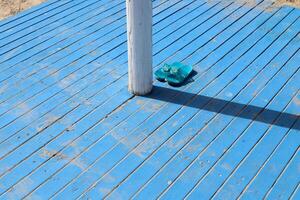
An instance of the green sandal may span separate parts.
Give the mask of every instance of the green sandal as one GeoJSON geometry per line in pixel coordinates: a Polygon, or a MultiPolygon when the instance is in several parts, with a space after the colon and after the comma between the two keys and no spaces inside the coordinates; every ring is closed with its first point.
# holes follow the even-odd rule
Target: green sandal
{"type": "Polygon", "coordinates": [[[183,84],[185,80],[186,80],[193,70],[192,66],[188,65],[184,65],[181,63],[180,63],[176,62],[178,63],[173,63],[169,73],[168,74],[166,78],[167,81],[169,85],[174,86],[179,86],[183,84]]]}
{"type": "Polygon", "coordinates": [[[154,74],[155,74],[156,79],[162,82],[166,82],[166,79],[169,74],[171,69],[171,65],[165,64],[164,65],[164,66],[156,71],[154,74]]]}

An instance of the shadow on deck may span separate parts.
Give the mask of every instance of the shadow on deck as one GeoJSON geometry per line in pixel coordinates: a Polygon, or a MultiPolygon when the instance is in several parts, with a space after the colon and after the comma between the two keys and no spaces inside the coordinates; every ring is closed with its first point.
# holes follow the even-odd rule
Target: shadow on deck
{"type": "Polygon", "coordinates": [[[145,96],[145,97],[154,99],[159,100],[170,103],[174,103],[180,105],[187,106],[208,111],[237,117],[265,123],[293,129],[300,130],[300,126],[291,126],[291,121],[295,121],[300,116],[298,115],[267,109],[265,107],[261,107],[247,104],[238,103],[210,97],[190,93],[183,91],[158,86],[154,86],[152,94],[145,96]],[[278,116],[280,117],[274,121],[274,116],[278,116]],[[184,100],[188,99],[188,101],[184,100]]]}

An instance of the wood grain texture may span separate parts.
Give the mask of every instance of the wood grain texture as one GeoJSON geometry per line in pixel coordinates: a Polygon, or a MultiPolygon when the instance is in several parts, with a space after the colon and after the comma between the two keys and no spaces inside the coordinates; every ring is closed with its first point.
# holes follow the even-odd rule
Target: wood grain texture
{"type": "Polygon", "coordinates": [[[129,91],[137,95],[145,95],[151,92],[153,86],[152,85],[153,74],[152,69],[152,1],[150,0],[138,1],[140,0],[126,0],[127,28],[128,54],[128,77],[129,81],[128,83],[129,91]]]}
{"type": "Polygon", "coordinates": [[[92,0],[60,1],[52,0],[0,22],[0,199],[48,199],[97,199],[101,198],[114,199],[180,199],[184,198],[191,199],[248,199],[259,198],[276,199],[299,198],[299,155],[300,69],[299,63],[300,55],[300,10],[292,7],[278,7],[266,0],[246,2],[248,1],[152,0],[152,71],[166,63],[178,61],[193,65],[196,72],[186,84],[178,88],[150,79],[154,86],[150,95],[136,96],[128,92],[128,64],[126,10],[126,0],[92,0]]]}

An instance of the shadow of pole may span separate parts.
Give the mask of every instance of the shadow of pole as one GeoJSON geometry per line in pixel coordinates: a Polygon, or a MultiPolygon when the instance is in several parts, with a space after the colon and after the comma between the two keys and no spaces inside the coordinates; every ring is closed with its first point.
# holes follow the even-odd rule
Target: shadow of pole
{"type": "Polygon", "coordinates": [[[263,108],[257,106],[238,103],[233,102],[215,98],[190,93],[182,91],[175,90],[170,88],[167,88],[156,86],[153,87],[153,92],[145,97],[185,106],[191,107],[195,108],[223,114],[252,120],[261,122],[269,124],[273,124],[278,126],[300,130],[300,125],[293,126],[295,121],[300,118],[300,115],[296,115],[292,114],[263,108]]]}

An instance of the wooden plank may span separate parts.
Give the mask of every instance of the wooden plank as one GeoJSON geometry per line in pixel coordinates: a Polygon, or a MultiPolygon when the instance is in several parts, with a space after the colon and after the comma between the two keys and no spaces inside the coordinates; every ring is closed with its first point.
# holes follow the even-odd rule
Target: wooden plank
{"type": "MultiPolygon", "coordinates": [[[[96,29],[95,24],[97,24],[100,29],[104,28],[106,24],[104,19],[107,17],[110,17],[112,23],[116,19],[120,18],[121,15],[120,10],[124,9],[124,6],[121,1],[114,1],[110,3],[111,7],[104,3],[104,4],[97,3],[90,7],[81,10],[68,16],[68,20],[59,28],[48,30],[48,32],[41,36],[40,33],[35,33],[32,35],[30,35],[31,39],[20,46],[8,52],[3,55],[3,59],[1,65],[6,67],[1,71],[4,72],[11,68],[15,65],[29,58],[30,56],[35,55],[37,50],[40,52],[44,50],[49,51],[48,47],[51,47],[57,43],[61,40],[69,37],[74,35],[75,36],[78,34],[78,37],[89,36],[88,32],[83,32],[87,35],[82,35],[81,31],[88,29],[88,30],[93,28],[96,29]],[[78,15],[81,15],[80,19],[78,19],[78,15]],[[48,46],[43,48],[43,44],[48,46]],[[114,19],[113,14],[116,15],[114,19]],[[79,35],[80,31],[81,35],[79,35]]],[[[59,46],[53,50],[57,50],[58,47],[62,48],[63,46],[59,46]]]]}
{"type": "MultiPolygon", "coordinates": [[[[148,192],[153,191],[153,188],[157,189],[161,192],[161,188],[169,186],[168,182],[171,181],[171,185],[176,177],[181,179],[177,181],[181,184],[177,184],[175,188],[169,193],[179,196],[184,195],[187,190],[193,185],[193,181],[198,181],[197,174],[201,175],[202,173],[200,171],[196,172],[189,167],[186,169],[191,171],[183,177],[180,176],[183,174],[177,174],[181,168],[178,169],[178,167],[172,169],[172,166],[178,166],[181,162],[184,168],[186,163],[190,163],[190,159],[198,166],[199,164],[198,160],[207,160],[205,159],[201,159],[197,158],[197,160],[192,159],[198,154],[193,154],[193,157],[188,160],[184,160],[185,156],[181,156],[179,152],[176,158],[176,162],[164,169],[164,173],[160,174],[157,174],[150,179],[152,181],[148,181],[148,185],[143,187],[142,194],[146,194],[148,192]],[[180,191],[175,189],[181,187],[180,191]],[[170,174],[174,169],[175,173],[171,173],[170,174]],[[189,179],[185,178],[189,176],[189,179]],[[172,176],[176,175],[174,178],[172,176]],[[189,174],[193,174],[192,176],[189,174]],[[190,177],[194,176],[194,178],[190,177]],[[176,193],[173,191],[177,191],[176,193]]],[[[184,129],[180,131],[177,139],[176,136],[172,142],[172,140],[168,143],[175,144],[178,142],[184,140],[182,139],[192,134],[202,126],[206,131],[207,127],[205,126],[214,115],[210,112],[206,112],[206,115],[198,113],[197,117],[194,117],[190,124],[191,125],[186,125],[184,129]]],[[[241,84],[240,80],[244,79],[248,80],[245,76],[239,80],[234,80],[235,84],[231,84],[234,88],[228,91],[222,91],[218,97],[226,98],[228,93],[232,93],[231,98],[235,96],[237,91],[240,90],[235,91],[238,82],[241,88],[244,84],[240,85],[241,84]]],[[[199,140],[210,141],[208,135],[204,133],[205,134],[199,134],[199,140]],[[206,139],[202,138],[205,136],[207,137],[206,139]]],[[[189,145],[185,148],[187,152],[182,155],[189,154],[189,149],[194,149],[193,146],[198,146],[194,142],[193,145],[189,145]]],[[[209,130],[208,128],[207,132],[214,135],[218,133],[217,130],[209,130]]],[[[206,105],[206,107],[215,106],[213,102],[210,104],[206,105]]],[[[243,73],[248,76],[251,75],[247,71],[243,73]]],[[[201,150],[202,144],[198,145],[199,151],[201,150]]],[[[207,90],[213,93],[217,88],[215,87],[214,90],[207,90]]],[[[222,126],[218,126],[217,128],[222,130],[222,126]]],[[[219,86],[221,84],[218,82],[215,86],[219,86]]],[[[212,163],[212,157],[210,157],[210,163],[212,163]]],[[[218,107],[222,108],[222,104],[216,107],[218,107]]],[[[249,65],[247,69],[252,69],[249,65]]],[[[227,122],[223,125],[227,125],[228,121],[224,121],[227,122]]],[[[161,150],[161,154],[163,155],[163,150],[161,150]]],[[[238,96],[244,96],[242,92],[242,94],[238,96]]],[[[205,94],[211,96],[213,94],[205,94]]],[[[225,76],[224,77],[229,75],[221,74],[225,76]]],[[[226,109],[232,109],[231,107],[226,109]]],[[[217,121],[223,121],[221,119],[217,121]]],[[[212,123],[212,129],[214,124],[212,123]]],[[[194,166],[193,169],[197,169],[194,166]]],[[[208,167],[204,168],[208,170],[208,167]]],[[[235,69],[236,67],[230,68],[235,69]]],[[[184,173],[186,171],[186,170],[182,172],[184,173]]],[[[205,142],[204,146],[207,143],[205,142]]],[[[155,159],[155,157],[152,158],[155,159]]],[[[152,193],[155,194],[155,192],[152,193]]],[[[199,100],[201,103],[200,99],[199,100]]]]}
{"type": "MultiPolygon", "coordinates": [[[[75,1],[71,1],[65,4],[64,4],[56,9],[53,9],[45,13],[44,16],[30,21],[26,23],[24,23],[5,32],[1,33],[0,48],[1,56],[8,51],[17,47],[22,44],[25,44],[26,40],[24,39],[29,38],[30,40],[30,36],[39,32],[40,34],[45,33],[52,28],[58,25],[63,25],[64,23],[60,24],[60,22],[65,22],[69,19],[65,16],[71,15],[82,8],[83,9],[89,7],[92,2],[75,1]],[[8,43],[11,48],[7,47],[8,43]],[[45,30],[46,32],[41,32],[45,30]]],[[[110,0],[107,2],[114,1],[110,0]]]]}
{"type": "MultiPolygon", "coordinates": [[[[296,121],[296,117],[294,119],[283,114],[281,114],[276,123],[283,123],[287,125],[287,127],[273,126],[269,127],[268,132],[253,146],[251,150],[238,166],[227,179],[214,198],[236,198],[242,193],[244,188],[248,187],[247,185],[254,181],[256,183],[257,174],[261,170],[260,167],[264,166],[269,159],[277,148],[287,136],[289,131],[288,127],[292,127],[296,121]]],[[[299,113],[300,109],[295,103],[294,99],[298,98],[299,94],[297,95],[292,100],[286,113],[291,113],[295,116],[299,113]]],[[[263,175],[264,179],[263,184],[272,180],[271,178],[267,178],[267,175],[263,175]]],[[[284,158],[288,158],[290,154],[286,151],[284,158]]],[[[254,190],[250,189],[257,198],[258,193],[253,192],[254,190]]],[[[254,185],[262,190],[262,187],[258,187],[259,183],[254,185]]],[[[284,163],[281,157],[282,166],[284,163]]],[[[294,152],[294,148],[290,148],[294,152]]],[[[283,75],[284,73],[280,73],[283,75]]]]}
{"type": "MultiPolygon", "coordinates": [[[[244,151],[248,151],[249,148],[251,148],[251,144],[247,144],[257,141],[257,136],[253,134],[256,133],[252,130],[256,128],[257,127],[253,126],[247,130],[252,131],[247,133],[247,135],[243,135],[244,137],[239,138],[238,142],[235,142],[228,152],[227,150],[220,160],[218,160],[217,164],[214,164],[214,167],[208,170],[208,172],[204,177],[199,180],[197,184],[191,192],[188,198],[193,198],[195,194],[196,195],[199,195],[204,197],[213,195],[213,193],[217,188],[225,175],[226,178],[228,172],[229,172],[235,168],[236,162],[238,162],[241,156],[244,156],[244,151]],[[206,195],[204,191],[208,188],[207,187],[199,189],[207,182],[211,183],[213,187],[212,189],[208,191],[208,195],[207,193],[206,195]],[[243,142],[245,142],[245,150],[240,148],[237,152],[235,148],[241,147],[239,146],[243,142]],[[215,177],[218,176],[221,178],[215,179],[212,183],[210,180],[210,178],[215,177]],[[247,137],[251,136],[254,135],[252,140],[247,140],[247,137]],[[219,167],[223,167],[222,169],[219,167]],[[228,167],[225,169],[223,168],[228,167]],[[231,158],[228,157],[231,156],[231,158]]],[[[266,128],[258,132],[257,134],[263,134],[260,132],[265,132],[266,128]]],[[[290,89],[291,85],[290,87],[287,89],[290,89]]],[[[294,84],[293,81],[292,84],[294,84]]],[[[275,103],[277,103],[276,100],[275,103]]],[[[282,101],[282,96],[281,99],[282,101]]]]}
{"type": "Polygon", "coordinates": [[[50,92],[50,94],[51,94],[51,93],[50,92]]]}
{"type": "MultiPolygon", "coordinates": [[[[11,86],[14,90],[13,84],[20,84],[21,86],[18,91],[25,89],[28,84],[26,86],[26,81],[29,81],[38,77],[42,80],[44,78],[52,75],[51,71],[56,71],[50,67],[56,63],[62,59],[68,56],[72,56],[72,53],[79,53],[78,50],[87,46],[95,39],[100,39],[104,41],[99,42],[99,45],[103,44],[107,41],[113,40],[121,29],[114,30],[115,27],[113,23],[112,28],[107,30],[108,31],[102,30],[98,32],[94,32],[100,35],[88,38],[84,38],[84,40],[78,41],[67,47],[70,51],[66,51],[63,47],[62,51],[56,52],[53,54],[50,53],[50,56],[46,57],[46,59],[41,59],[36,63],[33,61],[25,63],[20,64],[25,70],[18,69],[18,66],[13,66],[10,73],[11,80],[6,80],[2,87],[3,88],[8,88],[11,86]],[[24,74],[25,77],[20,76],[17,72],[17,70],[20,70],[20,74],[24,74]],[[18,76],[13,76],[11,73],[14,73],[18,76]],[[24,65],[29,66],[27,69],[24,65]],[[108,34],[110,30],[111,35],[108,34]]],[[[6,98],[2,95],[2,101],[7,101],[8,99],[7,97],[13,96],[15,94],[19,94],[16,92],[10,92],[10,90],[5,90],[6,98]]],[[[116,26],[119,27],[119,23],[117,23],[116,26]]],[[[10,103],[12,105],[16,105],[11,103],[10,103]]],[[[124,26],[121,27],[124,29],[124,26]]]]}
{"type": "MultiPolygon", "coordinates": [[[[56,102],[55,101],[58,101],[59,99],[61,99],[61,96],[58,96],[58,98],[57,99],[54,99],[52,98],[50,105],[51,105],[56,102]],[[53,100],[54,100],[54,101],[53,100]],[[52,101],[53,101],[53,102],[52,101]]],[[[33,102],[38,102],[39,103],[41,101],[37,100],[33,102]]],[[[10,127],[14,127],[14,130],[16,128],[15,125],[10,127]]],[[[102,77],[99,75],[99,77],[93,77],[99,79],[99,77],[102,77]]],[[[122,70],[124,70],[124,68],[122,70]]],[[[93,75],[95,75],[94,73],[93,75]]],[[[46,107],[48,109],[48,107],[46,107]]],[[[41,112],[41,110],[39,110],[41,112]]],[[[78,84],[77,87],[78,87],[78,84]]],[[[51,94],[51,91],[50,94],[51,94]]],[[[85,69],[86,70],[86,69],[85,69]]],[[[64,93],[63,93],[64,94],[64,93]]],[[[12,131],[12,130],[11,131],[12,131]]]]}
{"type": "MultiPolygon", "coordinates": [[[[192,190],[192,192],[190,196],[187,197],[189,198],[193,198],[193,195],[208,196],[213,195],[213,193],[212,192],[216,190],[215,187],[211,190],[209,192],[211,193],[205,194],[204,191],[204,187],[203,190],[199,188],[201,187],[199,186],[203,186],[203,184],[208,182],[209,180],[207,179],[213,176],[220,176],[218,177],[228,176],[225,174],[224,176],[225,169],[220,169],[219,166],[221,165],[217,165],[218,168],[211,168],[208,175],[204,176],[204,179],[200,179],[201,183],[200,181],[199,184],[196,185],[195,190],[192,190]]],[[[233,157],[230,159],[227,157],[225,156],[227,155],[234,154],[238,155],[236,154],[240,153],[242,157],[242,153],[233,150],[233,149],[226,154],[225,153],[224,160],[222,160],[221,159],[222,165],[224,162],[228,163],[226,171],[234,170],[231,168],[233,167],[234,169],[234,164],[232,167],[232,163],[236,161],[236,159],[240,159],[237,156],[233,157]],[[226,158],[226,161],[225,160],[226,158]]],[[[216,184],[221,184],[218,182],[210,182],[214,187],[215,185],[216,184]]],[[[247,149],[251,147],[247,146],[247,149]]],[[[218,178],[219,180],[223,178],[218,178]]],[[[252,134],[255,132],[251,132],[252,134]]],[[[256,127],[254,126],[253,126],[254,128],[256,127]]],[[[242,149],[238,150],[241,151],[241,150],[242,149]]],[[[220,163],[220,161],[219,162],[217,163],[220,163]]],[[[263,129],[262,131],[264,131],[263,129]]],[[[205,189],[207,189],[206,187],[205,189]]]]}
{"type": "MultiPolygon", "coordinates": [[[[116,22],[112,16],[106,15],[106,17],[110,16],[108,21],[107,19],[100,23],[96,20],[102,19],[102,13],[98,17],[98,15],[93,19],[88,20],[81,16],[80,20],[76,20],[76,31],[67,29],[69,31],[59,33],[58,35],[51,39],[46,41],[42,46],[37,45],[29,50],[23,51],[24,52],[16,57],[12,60],[5,63],[5,65],[10,65],[8,64],[14,65],[10,62],[13,62],[15,65],[18,61],[18,57],[23,60],[15,66],[8,69],[9,70],[15,70],[13,71],[9,71],[10,77],[13,77],[13,74],[22,74],[22,79],[24,75],[23,71],[19,69],[22,67],[28,71],[27,75],[32,71],[31,67],[30,69],[24,68],[24,65],[32,65],[35,63],[41,62],[44,59],[49,59],[48,56],[61,51],[61,49],[69,49],[69,44],[67,43],[72,41],[71,45],[79,41],[79,39],[84,39],[80,41],[82,44],[86,44],[90,42],[87,38],[92,34],[99,36],[98,28],[100,24],[100,30],[107,32],[114,31],[118,28],[125,24],[124,16],[124,12],[122,16],[120,13],[113,11],[118,14],[118,18],[116,15],[116,22]],[[106,27],[109,23],[113,24],[118,23],[117,27],[111,26],[106,27]],[[82,26],[85,34],[81,33],[81,28],[82,26]],[[78,25],[78,21],[86,22],[78,25]],[[35,53],[38,48],[40,52],[37,54],[35,53]],[[67,40],[67,42],[59,39],[63,38],[67,40]],[[27,57],[24,58],[24,53],[27,57]],[[22,62],[27,59],[27,62],[22,62]],[[62,46],[65,48],[61,48],[62,46]],[[73,36],[70,38],[68,37],[73,36]],[[56,41],[59,40],[59,42],[56,41]]],[[[168,10],[179,2],[174,2],[174,5],[168,6],[168,10]]],[[[54,60],[53,58],[50,60],[54,60]]],[[[112,6],[112,4],[109,5],[112,6]]]]}
{"type": "MultiPolygon", "coordinates": [[[[138,179],[134,179],[130,180],[132,181],[135,180],[133,181],[143,180],[140,178],[138,179]]],[[[185,118],[187,114],[185,114],[181,113],[181,116],[185,116],[185,118]]],[[[203,79],[201,79],[199,80],[203,81],[203,79]]],[[[181,120],[183,119],[179,120],[179,123],[181,120]]],[[[135,172],[136,173],[138,174],[139,173],[135,172]]],[[[198,85],[199,87],[199,82],[198,85]]],[[[168,126],[169,127],[172,125],[168,126]]],[[[188,111],[187,113],[189,113],[188,111]]],[[[162,134],[161,132],[160,134],[162,134]]],[[[133,185],[135,185],[134,183],[133,185]]],[[[189,109],[189,111],[190,111],[190,110],[189,109]]],[[[187,118],[187,120],[188,120],[188,119],[187,118]]],[[[170,132],[170,134],[171,134],[171,133],[170,132]]]]}
{"type": "MultiPolygon", "coordinates": [[[[113,0],[115,7],[104,5],[107,11],[98,15],[90,10],[97,8],[89,6],[80,10],[82,17],[77,20],[71,15],[54,24],[64,25],[64,29],[48,31],[42,40],[33,39],[16,48],[14,56],[2,63],[5,68],[0,78],[0,85],[5,92],[0,95],[0,130],[6,134],[0,134],[0,198],[58,198],[63,196],[83,198],[105,196],[112,198],[148,195],[144,197],[180,198],[195,191],[208,196],[227,198],[238,197],[244,189],[255,188],[261,194],[272,193],[274,187],[279,195],[282,187],[287,184],[286,196],[296,197],[298,193],[297,177],[289,184],[283,183],[295,170],[294,156],[298,140],[290,139],[290,132],[299,132],[298,128],[292,127],[299,108],[294,104],[298,89],[295,82],[299,77],[299,67],[296,63],[299,56],[299,10],[286,7],[265,12],[270,2],[260,1],[257,6],[224,2],[207,2],[200,0],[155,1],[154,44],[154,70],[164,62],[182,61],[194,65],[197,72],[192,82],[179,88],[172,88],[156,81],[154,93],[146,97],[133,97],[126,91],[127,69],[124,6],[117,0],[113,0]],[[273,174],[266,170],[281,159],[282,155],[288,155],[273,174]],[[222,169],[222,164],[231,162],[231,168],[222,169]],[[229,190],[234,183],[239,183],[233,189],[229,190]],[[288,148],[293,141],[295,148],[288,148]]],[[[39,18],[38,11],[23,17],[16,29],[39,18]]],[[[46,29],[36,21],[36,33],[27,37],[36,38],[46,29]]],[[[52,6],[54,16],[63,16],[52,6]]],[[[84,2],[74,1],[74,5],[89,5],[84,2]]],[[[7,27],[14,25],[13,20],[7,27]]]]}
{"type": "Polygon", "coordinates": [[[299,170],[297,168],[299,165],[299,136],[297,126],[299,127],[299,119],[284,137],[284,138],[272,155],[262,167],[256,175],[247,186],[241,195],[241,199],[248,199],[254,196],[259,197],[264,197],[268,199],[288,199],[293,192],[297,188],[297,184],[299,184],[299,177],[297,174],[299,170]]]}
{"type": "MultiPolygon", "coordinates": [[[[130,97],[127,91],[128,90],[123,90],[123,95],[120,95],[119,93],[116,95],[114,95],[118,90],[116,89],[118,88],[113,88],[115,92],[112,94],[110,90],[102,91],[101,94],[104,98],[104,96],[111,94],[115,96],[113,97],[115,98],[107,99],[107,100],[103,105],[99,104],[102,106],[98,109],[102,112],[100,114],[98,111],[97,115],[98,119],[104,118],[107,114],[108,113],[115,109],[116,106],[120,105],[120,101],[125,101],[130,97]]],[[[31,187],[34,187],[35,184],[38,184],[38,181],[37,181],[33,184],[28,185],[25,178],[25,181],[21,182],[22,183],[16,186],[15,186],[13,190],[6,193],[1,196],[4,198],[19,198],[31,191],[31,187]],[[28,189],[23,190],[19,190],[18,187],[20,187],[24,188],[24,186],[28,189]]],[[[47,132],[48,130],[50,134],[55,130],[47,129],[47,132]]],[[[38,179],[43,177],[35,177],[38,178],[38,179]]],[[[102,96],[98,96],[98,98],[100,97],[102,96]]],[[[78,113],[81,111],[77,111],[78,113]]]]}
{"type": "MultiPolygon", "coordinates": [[[[230,121],[224,117],[225,119],[220,118],[220,117],[215,119],[215,120],[210,122],[199,134],[198,139],[196,139],[184,148],[184,150],[180,151],[177,156],[173,159],[172,160],[171,164],[163,167],[165,168],[161,170],[163,171],[155,177],[157,181],[155,181],[155,184],[158,180],[163,181],[164,186],[165,185],[170,185],[171,189],[165,194],[164,198],[171,197],[171,195],[180,195],[182,191],[176,192],[175,192],[178,187],[185,187],[186,183],[189,179],[186,177],[190,177],[191,172],[188,176],[184,176],[184,178],[178,175],[179,179],[174,181],[174,179],[171,175],[173,174],[177,176],[177,175],[180,171],[180,169],[183,170],[185,166],[186,168],[186,163],[189,163],[197,154],[197,152],[202,152],[203,147],[201,146],[205,146],[206,142],[209,138],[207,133],[216,134],[218,134],[213,132],[212,131],[214,125],[215,127],[215,122],[222,120],[226,121],[225,122],[221,124],[227,125],[230,121]],[[197,147],[198,148],[196,152],[195,152],[191,150],[197,147]],[[175,171],[175,167],[172,171],[173,166],[177,166],[175,171]],[[171,181],[171,184],[168,184],[168,181],[171,181]],[[206,135],[208,138],[204,139],[206,135]],[[166,174],[168,170],[170,173],[166,174]],[[203,142],[199,144],[202,140],[203,142]],[[201,134],[203,134],[202,138],[201,134]],[[185,159],[186,157],[187,161],[185,159]]],[[[219,127],[216,129],[221,130],[222,130],[223,125],[219,127]]],[[[196,122],[200,123],[202,120],[201,118],[196,122]]],[[[203,162],[203,166],[207,163],[203,162]]],[[[198,162],[201,159],[197,159],[198,162]]],[[[209,162],[212,162],[211,158],[209,162]]],[[[253,85],[254,87],[257,85],[253,85]]],[[[203,114],[206,112],[202,113],[203,114]]],[[[192,126],[187,126],[190,127],[192,126]]],[[[207,169],[208,165],[206,168],[207,169]]]]}
{"type": "MultiPolygon", "coordinates": [[[[25,92],[25,96],[24,98],[24,94],[18,96],[22,97],[20,99],[19,97],[16,101],[16,98],[13,98],[9,100],[11,101],[6,101],[7,105],[8,103],[9,105],[5,107],[5,110],[9,110],[9,108],[13,108],[16,107],[17,102],[19,104],[20,104],[23,102],[20,100],[25,99],[26,99],[26,94],[25,92]]],[[[35,76],[41,77],[43,75],[41,74],[36,74],[35,76]]],[[[5,112],[3,109],[2,113],[5,112]]],[[[103,41],[105,38],[102,38],[103,41]]],[[[53,59],[54,58],[50,59],[53,60],[53,59]]],[[[117,32],[119,31],[118,29],[117,32]]],[[[112,32],[111,33],[112,35],[112,32]]]]}
{"type": "Polygon", "coordinates": [[[300,182],[297,187],[293,193],[290,197],[290,199],[299,199],[300,195],[300,182]]]}
{"type": "Polygon", "coordinates": [[[48,1],[21,12],[16,15],[12,16],[9,17],[0,21],[1,33],[6,30],[12,27],[18,26],[18,25],[30,20],[35,17],[37,17],[46,12],[44,11],[47,10],[51,9],[51,7],[56,6],[57,6],[57,3],[64,3],[68,0],[60,1],[55,0],[51,0],[49,1],[48,1]]]}
{"type": "MultiPolygon", "coordinates": [[[[261,138],[245,158],[228,178],[229,178],[219,190],[215,197],[216,198],[222,197],[227,198],[234,197],[238,197],[246,186],[249,180],[253,181],[257,183],[256,180],[257,176],[255,174],[258,169],[263,163],[269,159],[270,154],[273,154],[279,144],[281,145],[282,141],[285,140],[286,136],[289,135],[288,130],[290,129],[286,128],[278,127],[274,126],[269,128],[268,133],[261,138]],[[232,183],[236,183],[235,187],[233,187],[232,183]],[[227,189],[231,186],[231,190],[227,189]]],[[[284,151],[284,158],[288,159],[290,154],[295,152],[289,140],[289,149],[293,152],[284,151]]],[[[289,120],[284,123],[290,124],[291,128],[296,119],[292,120],[290,117],[289,120]]],[[[255,193],[254,192],[253,188],[249,189],[251,194],[255,194],[252,197],[256,196],[257,198],[259,193],[255,193]]],[[[279,121],[288,120],[282,114],[278,120],[279,121]]],[[[263,176],[269,178],[262,184],[266,184],[270,181],[270,176],[263,176]]],[[[296,108],[295,106],[291,106],[287,113],[296,108]]],[[[283,164],[286,162],[281,158],[281,163],[283,164]]],[[[255,183],[255,188],[260,185],[255,183]]],[[[258,190],[262,191],[262,187],[258,190]]],[[[295,142],[294,146],[297,145],[295,142]]]]}
{"type": "MultiPolygon", "coordinates": [[[[128,194],[128,190],[126,189],[116,192],[117,194],[119,194],[119,192],[124,191],[125,192],[126,191],[126,194],[125,193],[122,193],[122,195],[127,195],[128,194]]],[[[124,163],[124,165],[121,165],[120,167],[123,167],[125,165],[129,164],[129,163],[127,163],[126,164],[124,163]]],[[[183,118],[185,118],[187,116],[181,115],[184,116],[183,118]]],[[[144,145],[147,146],[147,143],[142,145],[144,145]]],[[[99,184],[99,185],[104,186],[102,184],[99,184]]],[[[117,182],[117,180],[113,182],[117,182]]],[[[160,139],[162,136],[160,136],[160,139]]],[[[126,174],[126,173],[123,173],[123,174],[126,174]]],[[[182,119],[181,120],[182,120],[182,119]]],[[[187,119],[188,120],[188,119],[187,119]]],[[[176,123],[176,122],[175,122],[176,123]]],[[[170,125],[171,126],[171,125],[170,125]]],[[[161,134],[162,134],[162,133],[161,134]]],[[[128,160],[127,160],[128,161],[128,160]]],[[[123,164],[123,163],[122,163],[123,164]]],[[[131,163],[130,163],[131,164],[131,163]]],[[[114,177],[115,177],[115,176],[114,177]]]]}
{"type": "MultiPolygon", "coordinates": [[[[201,37],[197,37],[192,43],[193,44],[189,43],[180,49],[174,54],[171,59],[183,59],[182,55],[180,50],[183,48],[188,48],[191,52],[191,56],[185,59],[188,64],[190,57],[197,53],[197,59],[202,60],[220,46],[224,44],[228,40],[226,39],[231,39],[231,35],[240,35],[238,36],[233,36],[237,38],[242,38],[247,36],[251,28],[257,29],[261,23],[259,20],[263,21],[263,18],[259,18],[255,19],[256,17],[256,13],[261,13],[258,15],[263,15],[262,11],[269,3],[264,1],[256,5],[262,8],[262,10],[253,7],[249,13],[247,11],[246,16],[247,20],[240,23],[246,23],[241,29],[239,26],[237,26],[241,24],[235,22],[242,20],[235,16],[231,18],[238,20],[237,21],[233,20],[228,20],[225,25],[223,31],[213,36],[208,33],[219,27],[215,25],[209,32],[205,32],[201,37]],[[254,23],[250,19],[254,19],[257,21],[255,26],[250,26],[254,23]],[[251,22],[251,24],[247,24],[248,23],[248,18],[251,22]],[[201,47],[206,46],[206,49],[201,47]]],[[[264,18],[270,17],[270,15],[265,15],[264,18]]],[[[240,40],[235,40],[238,45],[240,40]]],[[[234,45],[235,47],[234,43],[231,43],[233,49],[234,45]]],[[[200,67],[199,70],[203,70],[200,67]]],[[[241,19],[244,20],[244,17],[241,19]]]]}
{"type": "MultiPolygon", "coordinates": [[[[51,78],[51,75],[57,73],[61,72],[57,70],[53,70],[51,74],[47,73],[47,69],[46,71],[44,67],[43,70],[39,71],[41,73],[37,73],[30,77],[30,78],[32,78],[27,80],[27,84],[23,82],[17,83],[20,84],[20,85],[19,89],[23,89],[27,87],[28,89],[28,83],[30,87],[32,84],[32,79],[37,79],[34,77],[41,78],[46,77],[51,78]]],[[[85,51],[83,52],[77,52],[75,53],[77,57],[81,58],[83,53],[85,52],[89,54],[90,53],[92,52],[97,53],[96,49],[99,48],[99,45],[103,45],[106,42],[105,38],[101,38],[104,39],[99,41],[101,43],[97,46],[98,42],[97,41],[92,43],[88,43],[87,47],[86,47],[80,51],[85,51]],[[92,44],[93,45],[95,46],[93,48],[92,44]]],[[[69,64],[74,63],[72,62],[76,61],[76,57],[73,56],[73,57],[69,55],[67,58],[66,56],[64,60],[59,60],[59,62],[53,63],[46,62],[44,59],[43,64],[43,66],[47,66],[48,69],[50,64],[51,64],[55,66],[63,66],[60,70],[66,68],[64,67],[69,66],[65,63],[69,64]]],[[[13,93],[12,95],[9,91],[6,91],[5,96],[2,96],[2,98],[6,98],[5,97],[11,98],[14,94],[18,93],[14,87],[13,91],[12,89],[13,93]],[[8,95],[10,94],[11,96],[8,95]]],[[[104,35],[110,39],[106,40],[108,41],[117,36],[111,35],[104,35]]],[[[44,88],[40,83],[39,85],[35,85],[36,88],[37,86],[40,90],[44,88]]],[[[55,58],[51,57],[47,59],[50,61],[55,60],[55,58]]],[[[115,33],[121,37],[122,34],[118,34],[117,29],[115,33]]],[[[124,34],[125,34],[124,29],[124,25],[122,28],[124,34]]],[[[20,94],[17,95],[21,96],[25,94],[24,93],[20,94]]],[[[100,59],[97,56],[96,59],[100,59]]],[[[15,105],[12,103],[8,103],[13,105],[15,105]]],[[[103,51],[102,54],[104,53],[103,51]]],[[[55,81],[57,80],[52,80],[55,81]]]]}
{"type": "MultiPolygon", "coordinates": [[[[99,77],[94,77],[94,79],[98,80],[98,79],[102,78],[101,77],[99,73],[99,77]]],[[[58,99],[55,99],[55,101],[61,98],[61,96],[58,96],[58,99]]],[[[37,102],[40,102],[38,99],[37,102]]],[[[111,68],[110,70],[112,70],[111,68]]],[[[54,103],[53,101],[52,103],[54,103]]],[[[40,109],[39,111],[41,111],[40,109]]],[[[94,73],[94,75],[95,75],[95,74],[94,73]]],[[[112,80],[113,80],[113,79],[112,78],[112,80]]],[[[77,86],[78,88],[78,85],[77,86]]],[[[75,86],[75,88],[76,88],[76,87],[75,86]]],[[[50,92],[50,94],[51,94],[51,93],[50,92]]],[[[63,94],[64,96],[64,93],[63,94]]],[[[75,99],[74,98],[74,100],[75,100],[75,99]]],[[[50,105],[51,105],[51,104],[50,103],[50,105]]],[[[61,106],[61,105],[60,104],[60,106],[61,106]]]]}
{"type": "Polygon", "coordinates": [[[0,46],[0,56],[8,50],[6,46],[9,44],[14,48],[15,46],[13,45],[17,40],[33,33],[39,30],[43,27],[51,26],[55,21],[60,19],[63,17],[67,16],[67,14],[70,14],[81,6],[81,4],[85,5],[89,2],[79,1],[70,1],[66,3],[65,3],[58,7],[53,9],[48,12],[46,12],[44,16],[36,18],[31,20],[26,23],[21,24],[20,26],[14,27],[6,31],[1,33],[0,46]]]}

